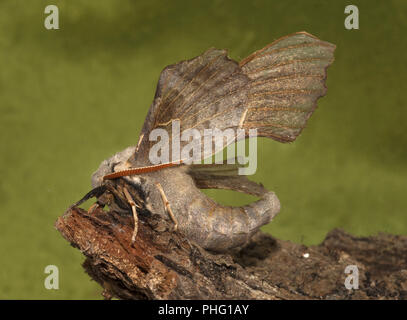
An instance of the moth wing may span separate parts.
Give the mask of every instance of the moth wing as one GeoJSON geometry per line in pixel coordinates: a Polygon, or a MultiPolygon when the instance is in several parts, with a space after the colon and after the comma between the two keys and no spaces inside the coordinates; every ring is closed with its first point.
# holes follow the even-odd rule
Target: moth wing
{"type": "Polygon", "coordinates": [[[203,141],[208,134],[204,129],[216,128],[223,130],[237,127],[245,109],[246,103],[248,77],[244,75],[237,62],[228,58],[226,50],[210,49],[198,57],[166,67],[161,73],[157,87],[155,97],[141,132],[142,140],[136,153],[137,161],[147,160],[149,151],[154,142],[149,141],[149,135],[152,130],[160,128],[166,130],[170,138],[169,144],[172,149],[172,121],[179,121],[181,133],[189,129],[199,132],[200,138],[187,141],[181,141],[180,149],[192,141],[202,147],[199,158],[203,159],[213,154],[210,149],[215,150],[212,143],[210,148],[205,148],[203,141]]]}
{"type": "Polygon", "coordinates": [[[197,187],[201,189],[223,189],[236,191],[260,197],[269,191],[260,184],[258,184],[248,179],[247,176],[242,175],[238,175],[238,169],[243,166],[239,164],[227,164],[226,162],[223,164],[210,164],[206,165],[194,164],[188,166],[188,173],[193,179],[197,187]]]}
{"type": "Polygon", "coordinates": [[[247,111],[243,125],[245,129],[256,128],[259,136],[269,137],[281,142],[292,142],[299,135],[317,106],[317,100],[326,94],[327,89],[325,85],[328,67],[334,60],[335,45],[325,42],[306,32],[300,32],[281,38],[249,56],[239,63],[242,70],[250,79],[248,87],[247,111]]]}
{"type": "MultiPolygon", "coordinates": [[[[228,58],[226,50],[210,49],[198,57],[166,67],[161,73],[153,103],[149,111],[141,133],[141,142],[135,154],[136,162],[149,164],[148,154],[151,147],[155,142],[149,139],[150,131],[159,128],[165,129],[170,138],[169,144],[172,149],[172,122],[179,121],[181,133],[189,129],[199,132],[199,137],[190,141],[181,141],[180,149],[192,142],[200,147],[199,160],[213,155],[215,151],[213,138],[209,137],[213,143],[205,143],[208,135],[207,129],[257,129],[257,135],[271,138],[281,142],[293,142],[300,133],[316,107],[317,100],[326,94],[326,69],[333,61],[334,45],[323,41],[305,32],[299,32],[279,39],[238,63],[228,58]]],[[[235,141],[226,140],[223,147],[235,141]]],[[[248,130],[244,134],[239,140],[248,136],[248,130]]]]}
{"type": "Polygon", "coordinates": [[[235,176],[239,174],[239,169],[244,168],[243,161],[239,157],[235,157],[230,159],[224,160],[223,163],[217,164],[193,164],[189,165],[188,170],[191,174],[198,175],[203,175],[220,176],[224,177],[225,176],[235,176]]]}

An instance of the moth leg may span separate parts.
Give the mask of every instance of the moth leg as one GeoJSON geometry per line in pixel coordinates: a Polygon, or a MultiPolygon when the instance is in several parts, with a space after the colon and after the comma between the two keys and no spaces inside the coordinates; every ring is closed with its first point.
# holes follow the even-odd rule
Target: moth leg
{"type": "Polygon", "coordinates": [[[168,200],[160,183],[156,183],[156,185],[160,193],[165,207],[171,219],[174,223],[174,231],[176,231],[178,227],[178,222],[171,208],[168,200]]]}
{"type": "Polygon", "coordinates": [[[87,211],[88,214],[92,214],[99,206],[99,205],[96,201],[95,203],[91,205],[89,209],[87,211]]]}
{"type": "Polygon", "coordinates": [[[125,196],[132,209],[133,216],[134,220],[134,227],[131,243],[134,244],[136,236],[137,236],[138,228],[138,217],[136,208],[136,204],[125,186],[123,189],[123,191],[125,196]]]}

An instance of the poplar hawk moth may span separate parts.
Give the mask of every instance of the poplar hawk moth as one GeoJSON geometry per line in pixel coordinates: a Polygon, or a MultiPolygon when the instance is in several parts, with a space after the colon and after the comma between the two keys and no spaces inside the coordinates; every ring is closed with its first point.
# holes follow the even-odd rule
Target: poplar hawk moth
{"type": "MultiPolygon", "coordinates": [[[[152,165],[148,156],[154,142],[148,137],[154,129],[161,128],[171,133],[173,121],[179,121],[180,131],[195,129],[200,133],[197,143],[205,138],[205,129],[211,128],[228,129],[243,129],[244,134],[238,139],[247,139],[249,129],[256,128],[258,136],[271,138],[284,143],[293,142],[302,131],[316,107],[318,98],[324,96],[327,90],[325,84],[328,66],[333,62],[335,46],[306,32],[298,32],[278,39],[239,62],[229,59],[226,51],[212,48],[197,57],[168,66],[161,72],[153,101],[142,128],[138,144],[128,148],[103,161],[92,177],[92,186],[98,191],[109,183],[123,179],[134,188],[130,190],[123,188],[115,190],[129,203],[124,204],[117,200],[108,204],[119,211],[131,207],[135,221],[135,228],[132,241],[137,241],[137,212],[142,206],[166,219],[173,219],[174,228],[184,233],[186,237],[207,249],[220,252],[244,245],[260,227],[270,222],[280,209],[280,203],[275,193],[237,173],[237,164],[186,164],[181,161],[152,165]],[[228,189],[253,195],[261,198],[248,205],[237,207],[220,205],[199,190],[208,189],[228,189]]],[[[198,161],[213,155],[213,148],[203,146],[198,161]]],[[[98,205],[105,205],[102,200],[98,199],[98,205]]]]}

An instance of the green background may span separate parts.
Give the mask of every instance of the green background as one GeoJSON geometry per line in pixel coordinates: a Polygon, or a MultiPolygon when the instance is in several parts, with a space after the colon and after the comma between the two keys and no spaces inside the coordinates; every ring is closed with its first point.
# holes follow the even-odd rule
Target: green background
{"type": "MultiPolygon", "coordinates": [[[[293,32],[304,30],[337,45],[336,60],[328,71],[328,95],[319,100],[319,106],[301,136],[291,145],[264,139],[259,140],[258,170],[253,178],[276,192],[282,203],[282,211],[265,230],[280,238],[310,245],[320,243],[331,229],[340,227],[356,235],[371,235],[381,232],[407,234],[407,157],[406,102],[407,2],[402,0],[372,1],[352,1],[360,10],[360,30],[344,29],[344,8],[350,1],[207,1],[64,0],[52,1],[2,0],[0,4],[0,131],[1,151],[0,174],[0,298],[7,299],[99,299],[101,290],[82,270],[83,257],[62,238],[52,225],[66,208],[90,190],[90,176],[102,160],[122,149],[137,142],[138,134],[152,99],[159,73],[165,66],[200,54],[209,47],[228,48],[231,57],[239,60],[276,39],[293,32]],[[45,5],[57,4],[60,11],[60,30],[44,29],[45,5]],[[46,290],[44,268],[48,265],[58,265],[60,275],[59,290],[46,290]]],[[[230,192],[209,193],[224,203],[239,205],[252,200],[230,192]]]]}

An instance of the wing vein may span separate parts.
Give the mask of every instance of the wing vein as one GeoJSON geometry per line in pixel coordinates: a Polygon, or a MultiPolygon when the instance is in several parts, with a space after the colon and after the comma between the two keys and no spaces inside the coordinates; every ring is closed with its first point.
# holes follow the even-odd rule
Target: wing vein
{"type": "MultiPolygon", "coordinates": [[[[277,48],[258,55],[253,56],[253,58],[249,61],[251,62],[259,58],[265,57],[265,56],[293,49],[308,47],[318,47],[322,46],[332,48],[332,45],[330,44],[325,43],[321,41],[321,42],[304,43],[296,45],[292,45],[280,48],[277,48]]],[[[245,64],[247,63],[246,61],[245,64]]]]}
{"type": "Polygon", "coordinates": [[[321,89],[282,89],[284,90],[267,91],[251,93],[250,92],[249,97],[268,96],[270,95],[285,94],[310,94],[321,91],[321,89]]]}
{"type": "Polygon", "coordinates": [[[260,80],[254,81],[251,82],[251,86],[260,85],[276,81],[291,79],[311,78],[320,79],[322,79],[321,80],[325,78],[325,76],[320,74],[305,74],[297,73],[299,74],[295,74],[284,76],[282,76],[272,77],[260,80]]]}
{"type": "Polygon", "coordinates": [[[301,129],[305,127],[301,126],[290,126],[272,123],[258,122],[246,122],[245,125],[245,127],[250,128],[269,127],[273,127],[285,129],[301,129]]]}
{"type": "Polygon", "coordinates": [[[329,63],[328,64],[332,62],[333,60],[334,59],[320,58],[307,58],[305,59],[293,59],[284,61],[280,63],[267,66],[253,70],[248,71],[247,74],[252,74],[267,70],[282,66],[287,65],[288,65],[300,62],[304,62],[321,61],[326,61],[329,63]]]}
{"type": "Polygon", "coordinates": [[[306,113],[310,111],[299,108],[291,107],[282,107],[270,106],[266,106],[264,107],[250,107],[246,110],[253,110],[257,111],[261,110],[268,111],[266,110],[273,111],[286,111],[291,112],[306,113]]]}

